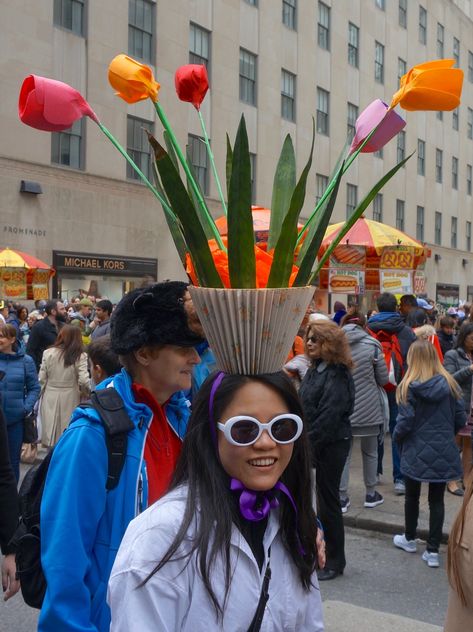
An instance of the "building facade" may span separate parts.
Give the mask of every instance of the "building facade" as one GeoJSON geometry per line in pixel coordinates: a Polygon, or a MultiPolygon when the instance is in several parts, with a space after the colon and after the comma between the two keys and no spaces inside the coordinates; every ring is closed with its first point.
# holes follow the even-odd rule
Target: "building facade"
{"type": "Polygon", "coordinates": [[[161,127],[150,101],[130,106],[115,96],[107,80],[108,63],[120,51],[151,65],[161,86],[159,99],[182,145],[188,145],[194,167],[215,215],[221,214],[216,187],[200,137],[202,133],[194,108],[176,99],[173,71],[187,62],[207,64],[211,88],[202,107],[220,176],[225,181],[226,132],[233,139],[241,114],[245,114],[252,157],[254,203],[269,207],[275,166],[286,133],[292,134],[300,173],[309,155],[313,116],[316,123],[316,144],[304,211],[307,217],[326,183],[359,113],[376,97],[389,102],[401,76],[414,64],[441,57],[455,58],[465,73],[462,103],[455,112],[400,112],[407,119],[406,129],[379,153],[360,156],[343,180],[333,220],[343,220],[379,178],[401,158],[416,150],[415,154],[375,200],[365,215],[397,227],[427,243],[433,253],[425,265],[426,293],[447,302],[473,297],[472,213],[473,149],[473,21],[469,0],[197,0],[1,0],[0,76],[3,88],[0,110],[0,245],[23,250],[57,266],[57,274],[52,291],[66,299],[80,289],[115,298],[145,279],[185,278],[182,267],[169,234],[162,209],[91,119],[84,119],[64,133],[44,133],[20,124],[17,113],[18,90],[25,75],[36,74],[64,81],[80,91],[106,127],[118,138],[145,172],[152,174],[145,127],[161,138],[161,127]]]}

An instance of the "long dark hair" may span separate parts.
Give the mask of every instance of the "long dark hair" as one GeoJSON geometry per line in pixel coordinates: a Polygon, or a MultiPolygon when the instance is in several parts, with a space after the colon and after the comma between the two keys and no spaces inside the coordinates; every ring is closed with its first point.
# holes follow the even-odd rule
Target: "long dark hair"
{"type": "Polygon", "coordinates": [[[52,347],[61,350],[60,358],[61,356],[65,367],[74,365],[79,359],[83,351],[83,344],[81,330],[77,327],[69,325],[64,325],[60,330],[57,339],[52,347]]]}
{"type": "Polygon", "coordinates": [[[473,323],[466,322],[461,325],[456,341],[455,348],[460,348],[464,349],[465,340],[469,334],[473,333],[473,323]]]}
{"type": "MultiPolygon", "coordinates": [[[[198,565],[205,587],[214,606],[218,618],[222,616],[231,581],[230,544],[234,506],[229,489],[230,478],[220,463],[210,426],[209,413],[210,392],[216,375],[214,372],[203,384],[195,400],[181,455],[174,474],[170,490],[187,483],[188,491],[184,516],[177,535],[164,556],[141,585],[145,583],[168,562],[172,560],[186,536],[188,530],[195,517],[195,506],[200,506],[199,518],[189,559],[194,551],[198,551],[198,565]],[[210,580],[212,568],[219,554],[223,556],[225,564],[225,595],[223,605],[218,601],[210,580]]],[[[292,494],[297,510],[297,533],[295,511],[283,494],[280,499],[280,524],[282,541],[299,572],[301,584],[308,590],[311,585],[311,577],[316,567],[316,539],[317,531],[316,518],[312,505],[312,475],[309,443],[305,429],[300,438],[295,442],[292,457],[281,478],[292,494]],[[301,544],[305,554],[301,553],[301,544]]],[[[291,413],[303,416],[302,407],[296,391],[289,378],[282,373],[253,376],[231,375],[225,376],[215,394],[213,412],[215,422],[242,386],[252,381],[257,381],[273,389],[282,397],[291,413]]]]}

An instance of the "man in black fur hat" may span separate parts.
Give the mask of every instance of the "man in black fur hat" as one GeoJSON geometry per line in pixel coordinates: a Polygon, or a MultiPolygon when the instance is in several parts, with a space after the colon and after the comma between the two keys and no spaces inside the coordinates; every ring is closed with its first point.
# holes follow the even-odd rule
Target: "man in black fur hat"
{"type": "MultiPolygon", "coordinates": [[[[200,360],[194,347],[203,340],[192,328],[192,307],[185,283],[169,281],[134,290],[122,298],[111,317],[111,344],[125,368],[118,374],[100,384],[96,390],[114,388],[120,396],[131,427],[126,434],[126,447],[123,451],[123,464],[112,478],[119,481],[109,492],[110,465],[103,421],[94,408],[77,408],[73,414],[70,425],[55,448],[50,465],[41,507],[42,563],[48,585],[39,620],[38,631],[92,629],[105,632],[110,627],[110,612],[106,602],[106,587],[117,550],[128,524],[134,517],[166,492],[178,458],[189,415],[189,402],[181,392],[190,388],[193,368],[200,360]]],[[[118,418],[119,412],[113,409],[111,416],[118,418]]]]}

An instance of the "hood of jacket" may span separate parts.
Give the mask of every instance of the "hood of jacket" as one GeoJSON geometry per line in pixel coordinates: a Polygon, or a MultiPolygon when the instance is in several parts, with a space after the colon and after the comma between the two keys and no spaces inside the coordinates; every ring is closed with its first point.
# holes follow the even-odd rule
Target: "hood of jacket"
{"type": "Polygon", "coordinates": [[[368,326],[372,331],[376,332],[380,330],[396,333],[399,332],[406,326],[399,313],[395,312],[381,312],[371,317],[368,322],[368,326]]]}
{"type": "Polygon", "coordinates": [[[0,353],[0,360],[9,361],[24,358],[25,354],[23,350],[19,350],[11,354],[5,353],[0,353]]]}
{"type": "Polygon", "coordinates": [[[442,375],[436,375],[424,382],[413,381],[410,385],[410,387],[417,397],[434,402],[439,402],[448,398],[451,392],[447,381],[442,375]]]}
{"type": "Polygon", "coordinates": [[[376,343],[375,339],[365,330],[360,326],[355,324],[347,324],[342,328],[346,335],[348,340],[349,344],[351,344],[363,341],[366,342],[373,342],[373,344],[377,344],[376,343]]]}

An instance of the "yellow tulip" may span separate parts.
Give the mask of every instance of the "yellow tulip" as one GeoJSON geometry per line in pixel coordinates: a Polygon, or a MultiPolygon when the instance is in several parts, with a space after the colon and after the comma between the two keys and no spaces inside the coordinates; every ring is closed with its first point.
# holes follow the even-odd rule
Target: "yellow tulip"
{"type": "Polygon", "coordinates": [[[460,103],[463,79],[463,71],[458,68],[452,68],[456,60],[450,59],[441,59],[420,64],[413,67],[401,78],[400,88],[393,96],[390,107],[393,108],[398,104],[404,109],[413,111],[418,110],[431,110],[438,111],[455,109],[460,103]]]}
{"type": "Polygon", "coordinates": [[[111,62],[109,66],[108,78],[111,85],[116,91],[117,96],[119,96],[128,103],[134,103],[149,98],[154,102],[158,102],[158,92],[161,85],[155,80],[151,69],[147,66],[138,62],[125,54],[119,54],[111,62]]]}

